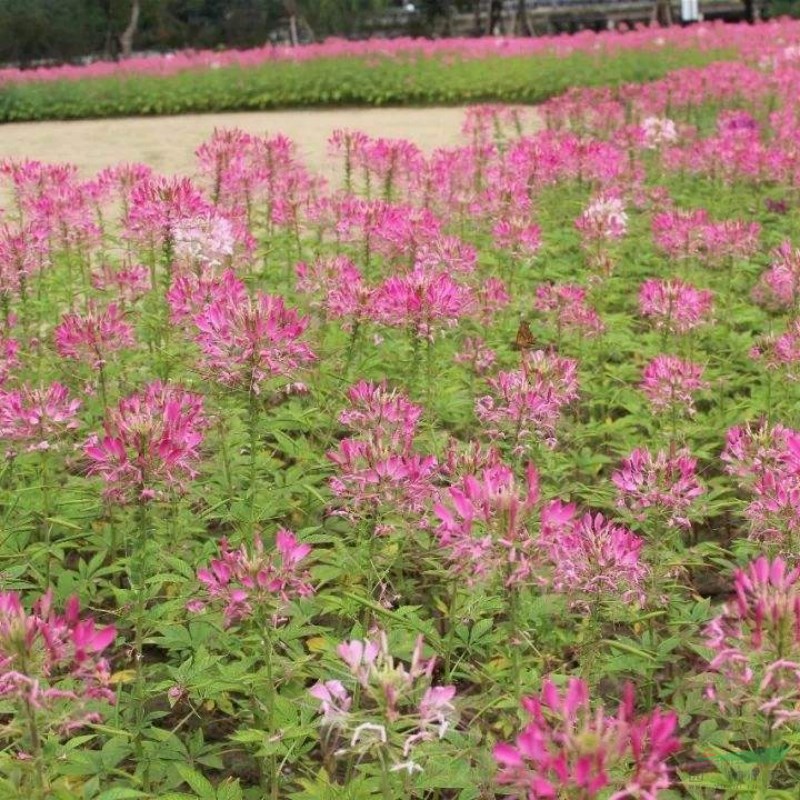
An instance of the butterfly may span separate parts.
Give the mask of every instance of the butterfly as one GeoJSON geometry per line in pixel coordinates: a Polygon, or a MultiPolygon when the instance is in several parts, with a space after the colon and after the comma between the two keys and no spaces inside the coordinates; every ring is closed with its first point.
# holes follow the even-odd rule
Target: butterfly
{"type": "Polygon", "coordinates": [[[535,341],[528,322],[521,319],[514,343],[512,346],[514,350],[523,351],[532,349],[534,347],[535,341]]]}

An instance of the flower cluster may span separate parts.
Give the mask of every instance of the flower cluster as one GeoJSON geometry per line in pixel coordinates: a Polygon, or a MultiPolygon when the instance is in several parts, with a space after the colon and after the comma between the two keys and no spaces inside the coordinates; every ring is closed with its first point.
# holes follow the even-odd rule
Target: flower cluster
{"type": "Polygon", "coordinates": [[[184,492],[187,480],[196,476],[204,430],[207,424],[203,414],[203,401],[201,397],[175,386],[155,382],[146,386],[144,390],[121,399],[117,407],[107,411],[103,434],[92,434],[84,446],[84,452],[89,462],[89,475],[100,475],[105,481],[105,496],[118,503],[153,501],[169,491],[184,492]]]}
{"type": "Polygon", "coordinates": [[[81,405],[81,401],[70,396],[66,387],[56,382],[47,387],[39,389],[23,384],[19,389],[10,391],[0,391],[0,438],[24,445],[28,451],[38,450],[43,451],[52,448],[69,432],[79,428],[77,412],[81,405]]]}
{"type": "Polygon", "coordinates": [[[617,505],[630,513],[641,522],[653,515],[666,522],[669,527],[689,528],[691,525],[688,514],[695,501],[705,490],[696,477],[696,462],[685,449],[671,454],[660,450],[655,455],[645,448],[636,448],[622,463],[621,468],[613,473],[612,480],[617,489],[617,505]]]}
{"type": "Polygon", "coordinates": [[[583,336],[591,337],[603,333],[605,326],[597,313],[586,301],[587,289],[574,284],[544,284],[537,287],[534,302],[534,308],[545,316],[549,322],[555,326],[559,340],[563,332],[576,332],[583,336]]]}
{"type": "Polygon", "coordinates": [[[436,458],[413,452],[414,440],[422,409],[409,401],[407,397],[390,390],[386,383],[377,384],[361,381],[348,391],[351,406],[340,414],[340,421],[358,433],[357,437],[343,439],[336,450],[328,453],[328,458],[337,466],[337,473],[330,481],[331,490],[344,504],[338,512],[352,517],[361,514],[373,516],[381,509],[384,516],[390,512],[419,513],[433,490],[432,482],[437,466],[436,458]]]}
{"type": "Polygon", "coordinates": [[[359,692],[359,710],[352,710],[354,693],[339,680],[320,681],[310,689],[310,695],[320,702],[321,723],[324,733],[324,746],[338,756],[357,753],[359,761],[371,756],[381,759],[390,772],[404,772],[409,776],[424,770],[424,763],[417,762],[417,747],[424,742],[443,739],[458,719],[453,701],[456,693],[455,686],[435,686],[432,680],[436,660],[423,658],[423,637],[418,637],[409,668],[391,656],[387,636],[381,631],[378,636],[364,641],[351,641],[340,644],[336,651],[347,668],[349,684],[359,692]]]}
{"type": "Polygon", "coordinates": [[[233,550],[226,539],[221,540],[219,547],[220,555],[211,561],[209,567],[200,569],[196,577],[204,587],[206,598],[190,601],[189,608],[194,612],[203,611],[208,605],[221,606],[226,627],[250,619],[279,623],[287,605],[296,598],[310,596],[314,592],[307,569],[302,563],[312,550],[309,545],[300,543],[291,531],[281,529],[276,532],[274,548],[267,550],[261,537],[255,536],[250,550],[244,544],[233,550]]]}
{"type": "Polygon", "coordinates": [[[738,708],[744,713],[759,713],[774,727],[800,720],[800,602],[800,569],[790,570],[782,558],[769,559],[762,556],[743,569],[737,569],[734,576],[734,596],[708,625],[705,632],[705,644],[712,653],[708,667],[711,673],[706,694],[723,708],[738,708]]]}
{"type": "Polygon", "coordinates": [[[499,768],[496,780],[501,786],[510,786],[516,797],[532,800],[567,797],[624,799],[636,797],[656,799],[670,784],[669,757],[681,747],[675,734],[678,722],[676,714],[655,709],[651,714],[640,717],[634,716],[634,694],[632,685],[627,685],[616,716],[608,716],[602,707],[591,709],[588,685],[582,679],[572,678],[562,693],[551,680],[545,679],[540,696],[523,698],[522,705],[531,719],[513,744],[501,743],[494,748],[494,756],[499,768]]]}
{"type": "Polygon", "coordinates": [[[639,294],[639,308],[642,315],[652,321],[656,329],[665,331],[671,334],[684,334],[709,321],[711,312],[713,295],[709,290],[700,290],[679,279],[658,280],[652,279],[642,283],[639,294]]]}
{"type": "Polygon", "coordinates": [[[440,494],[434,507],[439,523],[435,533],[454,572],[465,577],[469,583],[482,582],[499,578],[507,588],[531,581],[539,552],[534,526],[527,527],[539,501],[539,477],[533,465],[529,465],[522,494],[511,469],[502,463],[483,468],[479,474],[466,476],[456,484],[440,494]]]}
{"type": "Polygon", "coordinates": [[[258,293],[253,299],[237,300],[228,297],[212,302],[193,319],[198,331],[196,339],[201,351],[201,368],[224,385],[241,389],[249,393],[259,394],[267,380],[291,377],[303,366],[314,360],[315,356],[310,347],[300,338],[308,325],[308,319],[300,316],[295,309],[287,308],[282,297],[258,293]]]}
{"type": "Polygon", "coordinates": [[[487,431],[492,438],[508,441],[514,452],[522,452],[528,448],[532,439],[539,437],[549,446],[556,446],[556,427],[561,415],[562,409],[578,397],[577,361],[541,351],[525,353],[522,369],[502,372],[487,380],[492,394],[476,399],[476,414],[483,423],[488,425],[487,431]]]}
{"type": "Polygon", "coordinates": [[[134,344],[133,328],[123,320],[123,314],[115,303],[112,303],[100,312],[92,304],[86,314],[69,313],[64,315],[54,334],[57,351],[62,357],[82,362],[93,369],[103,369],[109,355],[134,344]]]}
{"type": "Polygon", "coordinates": [[[645,603],[645,583],[650,573],[649,566],[640,559],[645,541],[624,527],[605,519],[602,514],[578,513],[575,505],[552,501],[543,508],[540,535],[540,544],[550,563],[550,581],[554,589],[570,597],[573,606],[588,608],[599,599],[621,599],[625,602],[645,603]]]}
{"type": "MultiPolygon", "coordinates": [[[[63,614],[56,613],[51,592],[46,593],[35,604],[31,613],[26,611],[17,592],[0,593],[0,697],[11,700],[25,707],[11,723],[11,730],[21,727],[26,718],[41,733],[45,731],[65,735],[85,725],[101,721],[99,709],[103,704],[114,704],[115,696],[110,686],[110,669],[102,654],[114,641],[116,634],[114,626],[98,628],[91,618],[81,619],[78,599],[73,597],[67,601],[63,614]]],[[[31,733],[23,728],[19,733],[23,739],[31,733]]],[[[28,741],[27,746],[36,748],[39,743],[28,741]]]]}
{"type": "Polygon", "coordinates": [[[696,393],[708,388],[708,384],[703,378],[703,367],[670,355],[660,355],[649,362],[644,369],[641,387],[655,412],[667,412],[691,416],[695,414],[694,397],[696,393]]]}

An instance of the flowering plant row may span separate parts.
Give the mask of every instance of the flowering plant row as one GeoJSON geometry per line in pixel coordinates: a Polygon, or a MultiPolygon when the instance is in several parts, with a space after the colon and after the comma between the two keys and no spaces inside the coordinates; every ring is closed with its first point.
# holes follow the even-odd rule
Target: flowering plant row
{"type": "Polygon", "coordinates": [[[0,796],[11,798],[549,798],[792,797],[797,790],[800,681],[800,420],[797,409],[800,257],[797,240],[800,70],[793,47],[772,42],[754,63],[680,71],[638,88],[575,90],[545,104],[546,129],[528,134],[526,110],[480,105],[466,113],[463,145],[425,155],[412,144],[337,130],[329,143],[341,177],[330,185],[304,168],[288,139],[221,130],[199,148],[194,179],[158,175],[142,164],[117,165],[85,180],[72,166],[4,160],[0,175],[8,201],[0,227],[0,705],[0,796]]]}

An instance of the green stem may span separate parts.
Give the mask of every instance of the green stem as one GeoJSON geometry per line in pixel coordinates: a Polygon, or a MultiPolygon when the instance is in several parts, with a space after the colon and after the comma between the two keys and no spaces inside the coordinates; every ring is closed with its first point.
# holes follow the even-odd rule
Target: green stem
{"type": "MultiPolygon", "coordinates": [[[[134,669],[135,673],[133,690],[134,716],[134,746],[138,763],[144,763],[143,738],[142,734],[145,718],[145,680],[143,660],[144,634],[147,600],[147,577],[148,573],[147,548],[151,530],[151,524],[149,508],[145,500],[140,500],[137,511],[138,521],[138,530],[131,561],[131,583],[135,596],[134,629],[134,669]]],[[[146,790],[150,779],[145,771],[144,782],[146,790]]]]}
{"type": "Polygon", "coordinates": [[[33,771],[33,787],[32,800],[43,800],[45,796],[45,783],[42,747],[36,716],[36,709],[27,698],[23,703],[25,718],[27,725],[33,771]]]}
{"type": "Polygon", "coordinates": [[[255,532],[256,516],[256,493],[257,471],[257,456],[258,434],[259,410],[258,396],[251,387],[249,395],[248,422],[250,451],[249,472],[249,504],[251,528],[255,532]]]}

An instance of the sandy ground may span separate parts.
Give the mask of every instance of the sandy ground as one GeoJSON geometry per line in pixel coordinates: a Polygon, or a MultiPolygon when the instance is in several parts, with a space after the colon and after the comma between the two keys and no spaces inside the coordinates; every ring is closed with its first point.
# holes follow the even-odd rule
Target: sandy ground
{"type": "Polygon", "coordinates": [[[184,116],[8,124],[0,125],[0,157],[27,158],[53,162],[70,162],[78,165],[84,175],[89,175],[106,166],[122,162],[143,162],[162,172],[191,174],[193,170],[193,150],[218,127],[238,127],[252,133],[283,133],[296,141],[300,153],[313,170],[327,172],[326,143],[332,131],[338,128],[358,129],[372,136],[410,139],[426,150],[459,143],[464,111],[460,108],[429,108],[425,109],[370,109],[232,113],[184,116]]]}

